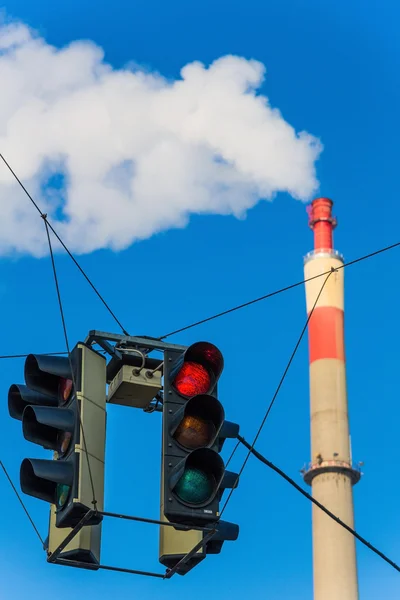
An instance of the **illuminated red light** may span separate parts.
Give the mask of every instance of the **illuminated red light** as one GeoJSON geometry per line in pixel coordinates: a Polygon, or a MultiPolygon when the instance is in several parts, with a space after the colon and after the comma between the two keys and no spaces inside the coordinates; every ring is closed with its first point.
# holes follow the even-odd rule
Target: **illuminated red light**
{"type": "Polygon", "coordinates": [[[205,367],[195,362],[185,362],[174,380],[174,385],[178,392],[184,396],[191,397],[200,394],[204,394],[209,391],[211,384],[211,378],[209,373],[205,367]]]}
{"type": "Polygon", "coordinates": [[[60,379],[59,386],[58,390],[59,402],[61,405],[66,403],[69,399],[70,398],[73,387],[73,381],[69,379],[61,378],[60,379]]]}

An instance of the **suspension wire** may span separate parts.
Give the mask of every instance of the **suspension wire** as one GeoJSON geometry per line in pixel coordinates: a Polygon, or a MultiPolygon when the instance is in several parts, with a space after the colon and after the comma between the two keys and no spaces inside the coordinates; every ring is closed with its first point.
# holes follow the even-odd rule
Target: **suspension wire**
{"type": "Polygon", "coordinates": [[[239,440],[234,447],[225,465],[225,469],[227,469],[241,442],[239,440]]]}
{"type": "MultiPolygon", "coordinates": [[[[30,355],[28,354],[17,354],[13,355],[0,355],[0,359],[8,359],[21,358],[25,358],[30,355]]],[[[59,352],[43,353],[41,354],[45,354],[48,356],[57,355],[61,355],[68,354],[68,352],[64,351],[59,352]]]]}
{"type": "Polygon", "coordinates": [[[0,459],[0,465],[4,472],[4,473],[8,480],[21,505],[31,524],[43,547],[45,543],[32,518],[26,506],[16,488],[3,462],[0,459]]]}
{"type": "MultiPolygon", "coordinates": [[[[29,354],[16,354],[12,355],[0,355],[0,359],[10,359],[21,358],[25,358],[29,356],[29,354]]],[[[65,351],[60,351],[58,352],[43,352],[38,354],[43,355],[50,356],[57,355],[65,355],[69,353],[65,351]]],[[[99,350],[100,353],[106,354],[107,352],[104,350],[99,350]]]]}
{"type": "Polygon", "coordinates": [[[281,476],[304,496],[317,506],[331,518],[348,531],[363,544],[379,556],[394,568],[400,572],[400,567],[358,533],[330,511],[322,504],[307,492],[283,471],[277,467],[251,445],[244,438],[238,434],[238,440],[259,460],[281,476]]]}
{"type": "MultiPolygon", "coordinates": [[[[156,339],[161,340],[194,327],[256,303],[304,284],[309,281],[329,274],[329,270],[318,275],[305,279],[237,306],[231,308],[206,318],[183,327],[168,333],[156,339]]],[[[129,336],[129,334],[84,271],[48,220],[47,221],[48,226],[87,281],[106,308],[117,323],[125,335],[129,336]]],[[[336,267],[337,270],[347,267],[382,253],[400,246],[400,241],[367,254],[336,267]]],[[[5,158],[1,152],[0,157],[41,216],[43,215],[40,208],[5,158]]]]}
{"type": "MultiPolygon", "coordinates": [[[[328,275],[331,271],[326,271],[319,274],[302,280],[264,295],[216,314],[193,323],[173,331],[162,336],[157,339],[162,340],[197,326],[231,313],[282,293],[302,285],[315,279],[328,275]]],[[[336,267],[335,270],[338,271],[342,269],[368,259],[382,253],[400,246],[400,242],[398,242],[377,250],[336,267]]]]}
{"type": "MultiPolygon", "coordinates": [[[[162,340],[171,336],[202,324],[251,305],[302,285],[310,281],[329,274],[330,270],[314,276],[313,276],[279,289],[257,298],[219,313],[176,330],[158,338],[151,338],[154,339],[162,340]]],[[[400,242],[398,242],[375,251],[338,266],[334,268],[337,271],[346,267],[353,265],[382,253],[400,246],[400,242]]],[[[27,357],[28,355],[17,355],[8,355],[0,356],[0,359],[27,357]]],[[[56,352],[48,354],[63,354],[63,352],[56,352]]],[[[138,336],[142,338],[147,336],[138,336]]]]}
{"type": "MultiPolygon", "coordinates": [[[[57,296],[61,319],[68,356],[75,393],[76,393],[76,384],[74,370],[71,358],[71,355],[68,337],[65,319],[61,297],[55,263],[46,214],[42,215],[45,226],[49,248],[57,296]]],[[[84,445],[88,468],[88,470],[93,497],[92,503],[96,512],[97,508],[97,501],[95,495],[94,483],[91,468],[88,451],[86,443],[85,434],[81,417],[81,413],[79,409],[77,412],[84,445]]]]}
{"type": "MultiPolygon", "coordinates": [[[[46,215],[46,223],[62,246],[79,270],[113,318],[119,326],[124,334],[125,335],[129,336],[129,334],[123,326],[110,307],[77,261],[48,220],[46,215]]],[[[24,185],[13,170],[1,152],[0,157],[9,170],[41,216],[43,217],[43,214],[40,208],[24,185]]]]}
{"type": "MultiPolygon", "coordinates": [[[[329,277],[337,270],[332,267],[324,281],[320,289],[313,306],[308,316],[285,369],[274,394],[256,434],[251,447],[253,449],[275,402],[284,381],[306,331],[310,320],[329,277]]],[[[251,450],[249,450],[247,454],[234,484],[229,493],[221,511],[220,516],[221,517],[225,510],[239,479],[242,474],[251,454],[251,450]]]]}

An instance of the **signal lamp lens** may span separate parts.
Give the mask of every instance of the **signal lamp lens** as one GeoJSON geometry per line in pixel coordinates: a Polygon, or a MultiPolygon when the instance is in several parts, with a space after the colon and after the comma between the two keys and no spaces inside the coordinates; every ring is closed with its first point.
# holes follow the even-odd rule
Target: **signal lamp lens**
{"type": "Polygon", "coordinates": [[[58,446],[58,452],[60,456],[63,456],[67,451],[70,445],[72,438],[72,433],[68,431],[63,431],[58,434],[57,444],[58,446]]]}
{"type": "Polygon", "coordinates": [[[211,377],[207,369],[203,366],[197,363],[188,361],[183,364],[174,381],[174,385],[178,392],[184,396],[189,397],[195,396],[195,395],[207,393],[211,385],[211,377]]]}
{"type": "Polygon", "coordinates": [[[59,509],[63,508],[66,504],[70,495],[71,487],[65,484],[57,484],[56,491],[56,505],[58,509],[59,509]]]}
{"type": "Polygon", "coordinates": [[[174,490],[177,496],[183,501],[192,504],[201,504],[207,501],[212,494],[215,482],[211,475],[197,468],[190,468],[186,469],[176,485],[174,490]]]}
{"type": "Polygon", "coordinates": [[[71,379],[61,378],[60,379],[58,390],[59,403],[60,405],[64,405],[69,399],[71,395],[73,387],[73,382],[71,379]]]}
{"type": "Polygon", "coordinates": [[[198,417],[199,416],[186,415],[182,420],[174,434],[174,439],[185,448],[192,450],[203,447],[206,447],[216,435],[216,430],[214,425],[211,421],[198,417]]]}

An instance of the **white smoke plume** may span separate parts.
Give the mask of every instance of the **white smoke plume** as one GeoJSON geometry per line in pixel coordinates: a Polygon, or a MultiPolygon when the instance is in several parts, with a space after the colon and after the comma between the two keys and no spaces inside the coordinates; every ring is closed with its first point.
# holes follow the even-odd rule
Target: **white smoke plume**
{"type": "MultiPolygon", "coordinates": [[[[186,226],[191,214],[232,214],[240,218],[261,199],[272,199],[277,192],[287,192],[297,199],[307,200],[318,188],[314,165],[322,149],[319,140],[304,132],[297,133],[257,90],[263,82],[265,69],[259,62],[234,56],[221,57],[207,67],[198,62],[185,65],[178,80],[172,81],[132,66],[117,70],[104,62],[103,51],[91,42],[77,41],[61,49],[53,47],[22,23],[0,24],[0,151],[32,194],[67,245],[76,253],[85,253],[101,248],[124,249],[137,240],[169,228],[186,226]]],[[[0,160],[0,255],[27,253],[39,256],[47,252],[43,222],[4,164],[0,160]]]]}

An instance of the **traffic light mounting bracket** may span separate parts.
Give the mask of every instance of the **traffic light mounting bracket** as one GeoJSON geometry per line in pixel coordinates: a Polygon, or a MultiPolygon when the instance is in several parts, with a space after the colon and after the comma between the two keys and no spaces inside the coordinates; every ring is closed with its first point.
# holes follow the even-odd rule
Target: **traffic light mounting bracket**
{"type": "Polygon", "coordinates": [[[163,351],[168,350],[176,350],[183,351],[188,347],[183,345],[173,344],[155,338],[143,336],[129,336],[95,330],[90,330],[85,340],[85,343],[90,346],[96,343],[103,348],[103,350],[113,357],[121,358],[123,353],[124,348],[142,348],[148,350],[159,350],[163,351]],[[115,347],[109,342],[113,342],[117,345],[115,347]]]}
{"type": "MultiPolygon", "coordinates": [[[[184,345],[174,344],[150,337],[144,336],[129,336],[96,330],[90,330],[84,342],[89,346],[97,343],[108,354],[114,359],[118,361],[122,360],[125,350],[136,348],[147,352],[151,350],[159,350],[163,352],[170,350],[184,351],[188,347],[184,345]]],[[[167,568],[164,574],[153,572],[146,572],[130,569],[121,569],[117,567],[111,567],[100,565],[98,568],[102,569],[120,571],[128,573],[149,576],[166,579],[170,579],[175,573],[191,559],[191,557],[204,547],[218,534],[218,522],[216,522],[212,528],[208,527],[196,527],[156,520],[129,516],[114,513],[102,512],[103,516],[118,518],[129,520],[156,524],[160,526],[174,527],[183,531],[196,529],[205,533],[202,540],[197,544],[171,569],[167,568]]],[[[69,564],[76,567],[83,566],[78,563],[74,565],[70,562],[55,558],[55,563],[62,564],[69,564]]],[[[155,406],[155,411],[160,410],[155,406]]],[[[48,561],[52,562],[50,556],[48,561]]]]}
{"type": "MultiPolygon", "coordinates": [[[[107,353],[111,356],[113,361],[117,364],[122,364],[130,350],[136,349],[146,354],[154,350],[158,350],[162,352],[165,358],[165,353],[171,351],[183,352],[189,349],[187,345],[172,344],[168,342],[152,337],[146,336],[131,336],[106,332],[98,330],[90,330],[84,342],[89,345],[98,344],[107,353]]],[[[199,550],[206,548],[209,543],[219,545],[225,540],[230,539],[236,539],[236,537],[230,538],[225,529],[228,524],[222,521],[217,520],[213,525],[211,531],[208,526],[203,529],[204,533],[203,538],[171,568],[167,568],[163,578],[171,578],[175,573],[182,569],[199,550]],[[219,532],[219,522],[221,530],[219,532]]],[[[225,422],[226,436],[222,435],[219,451],[220,453],[225,437],[235,437],[232,435],[237,425],[229,422],[225,422]]],[[[164,409],[157,402],[149,405],[148,409],[145,409],[146,412],[160,412],[164,409]]],[[[180,529],[185,530],[183,526],[163,521],[151,521],[162,526],[175,526],[175,529],[180,529]]],[[[197,529],[192,526],[187,529],[197,529]]],[[[139,356],[136,360],[140,361],[139,356]]],[[[155,359],[147,359],[150,361],[155,359]]],[[[132,520],[140,520],[136,518],[132,520]]],[[[197,528],[201,530],[201,526],[197,528]]]]}
{"type": "Polygon", "coordinates": [[[218,532],[216,523],[213,528],[207,527],[190,527],[185,525],[142,517],[132,516],[98,510],[98,514],[104,517],[109,517],[175,528],[185,531],[196,529],[205,533],[203,539],[190,551],[171,569],[166,569],[165,573],[152,572],[105,565],[95,565],[81,561],[71,560],[59,558],[62,551],[73,539],[92,517],[95,511],[89,510],[55,550],[50,554],[48,554],[47,562],[64,566],[94,570],[100,569],[165,579],[170,579],[177,571],[181,567],[200,549],[205,546],[218,532]]]}

